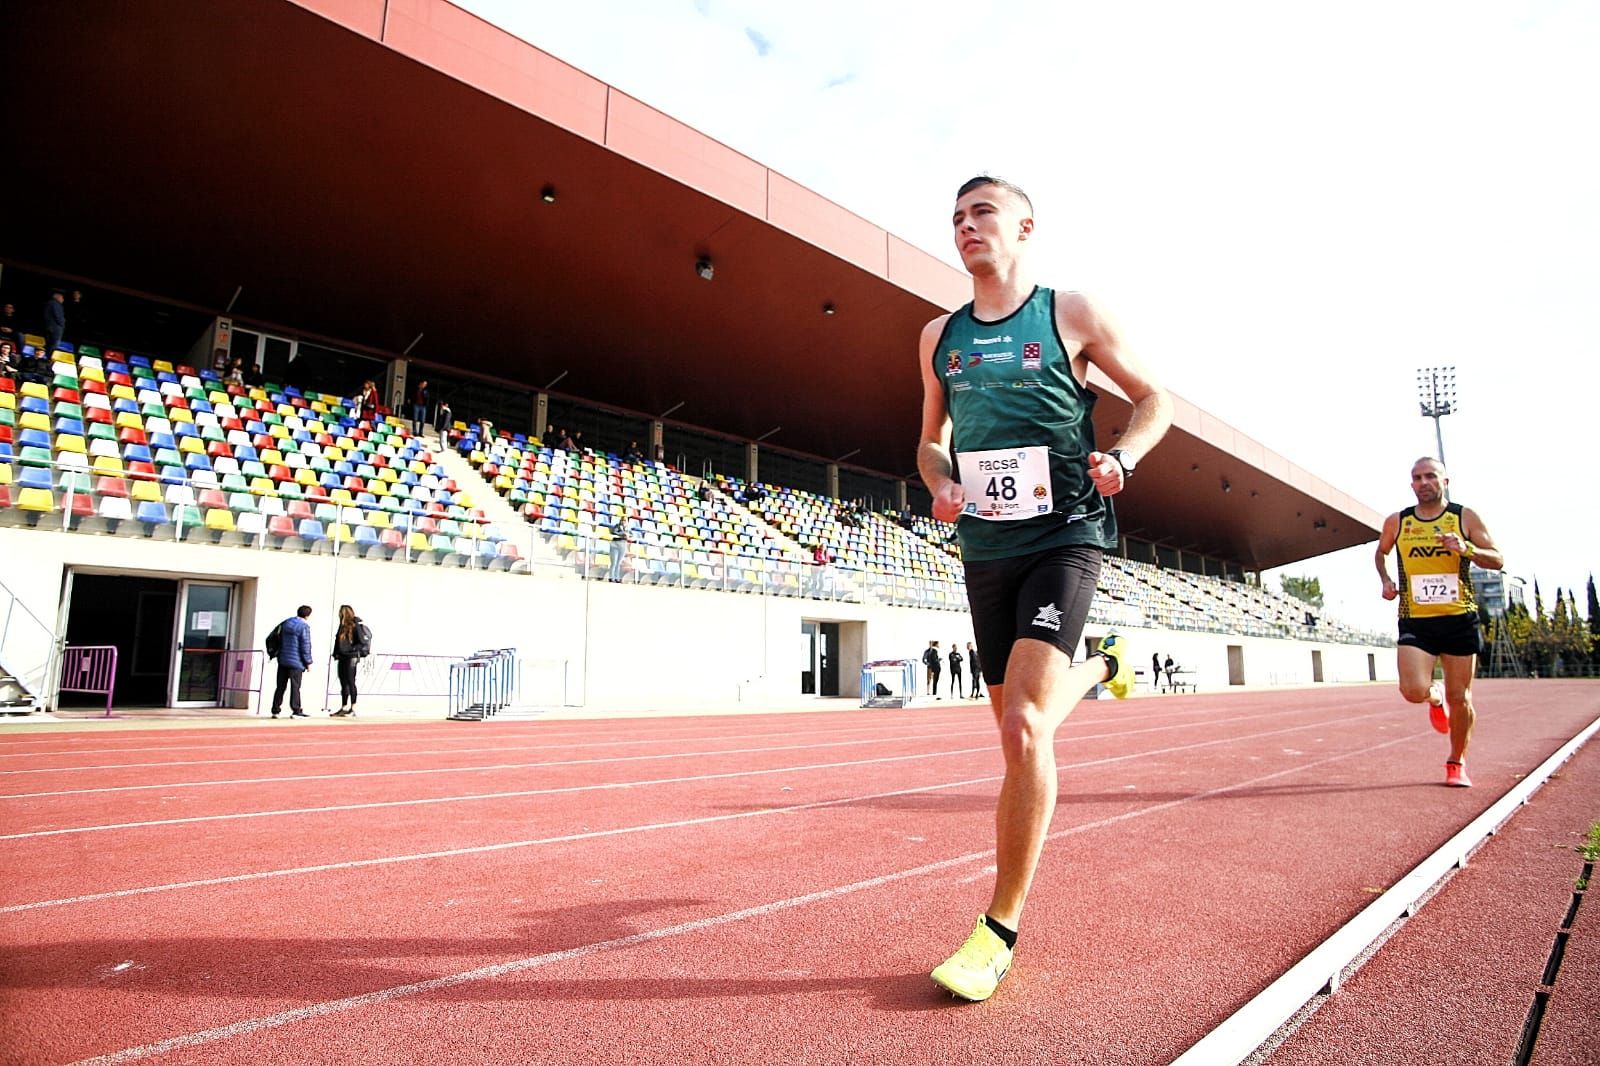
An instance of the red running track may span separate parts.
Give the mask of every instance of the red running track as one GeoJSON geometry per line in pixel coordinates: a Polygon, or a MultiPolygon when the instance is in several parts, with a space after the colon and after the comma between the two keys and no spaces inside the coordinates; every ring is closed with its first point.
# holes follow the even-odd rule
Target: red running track
{"type": "Polygon", "coordinates": [[[1061,801],[1031,898],[1014,971],[987,1005],[958,1005],[931,986],[926,972],[962,940],[987,899],[1000,760],[986,707],[680,719],[358,725],[335,729],[267,721],[238,728],[0,735],[0,943],[0,1052],[6,1061],[324,1062],[1169,1063],[1600,714],[1600,686],[1481,681],[1472,791],[1441,787],[1445,740],[1385,686],[1085,703],[1060,732],[1061,801]]]}

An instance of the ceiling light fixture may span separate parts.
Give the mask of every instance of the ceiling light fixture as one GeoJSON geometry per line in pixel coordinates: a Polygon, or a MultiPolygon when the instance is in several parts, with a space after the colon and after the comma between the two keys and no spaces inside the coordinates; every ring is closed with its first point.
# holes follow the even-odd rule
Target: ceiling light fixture
{"type": "Polygon", "coordinates": [[[547,204],[554,204],[557,200],[555,186],[547,184],[542,189],[540,195],[541,200],[547,204]]]}
{"type": "Polygon", "coordinates": [[[696,261],[695,270],[698,276],[705,281],[711,281],[714,277],[714,267],[711,261],[708,257],[701,257],[696,261]]]}

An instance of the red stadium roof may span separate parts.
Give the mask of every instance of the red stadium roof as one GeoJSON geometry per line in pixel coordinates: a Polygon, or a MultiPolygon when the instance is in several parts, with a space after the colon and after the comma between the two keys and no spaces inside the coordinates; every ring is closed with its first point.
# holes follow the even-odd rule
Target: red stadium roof
{"type": "MultiPolygon", "coordinates": [[[[536,388],[560,376],[563,393],[648,413],[683,405],[675,419],[750,439],[783,425],[775,444],[901,476],[913,472],[921,390],[913,353],[921,325],[970,296],[965,275],[787,178],[441,0],[217,0],[201,5],[109,0],[92,4],[18,4],[8,14],[9,82],[21,91],[0,120],[5,142],[28,161],[5,170],[10,219],[0,237],[3,258],[220,310],[243,285],[237,313],[398,354],[422,333],[418,356],[536,388]],[[694,269],[702,256],[715,265],[708,283],[694,269]]],[[[1127,534],[1263,569],[1374,539],[1382,516],[1180,399],[1175,430],[1118,505],[1127,534]]],[[[1129,405],[1100,378],[1102,440],[1124,426],[1129,405]]]]}

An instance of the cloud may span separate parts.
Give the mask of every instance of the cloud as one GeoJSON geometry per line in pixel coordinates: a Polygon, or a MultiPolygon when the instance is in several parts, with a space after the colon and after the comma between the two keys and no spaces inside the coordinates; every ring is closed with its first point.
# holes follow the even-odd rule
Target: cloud
{"type": "Polygon", "coordinates": [[[856,81],[858,77],[858,72],[851,71],[840,75],[837,75],[829,79],[823,86],[824,91],[850,84],[856,81]]]}
{"type": "Polygon", "coordinates": [[[745,27],[744,32],[746,36],[754,46],[759,56],[766,57],[772,50],[772,43],[756,29],[752,27],[745,27]]]}

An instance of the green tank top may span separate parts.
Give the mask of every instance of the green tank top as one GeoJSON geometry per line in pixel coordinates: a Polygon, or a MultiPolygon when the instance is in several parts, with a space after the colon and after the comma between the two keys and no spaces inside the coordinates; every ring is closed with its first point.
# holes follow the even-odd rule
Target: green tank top
{"type": "Polygon", "coordinates": [[[977,320],[971,302],[950,315],[933,355],[935,371],[943,382],[947,409],[952,421],[952,467],[966,490],[968,503],[957,524],[963,559],[974,562],[1007,558],[1073,544],[1114,549],[1118,533],[1111,501],[1098,493],[1087,473],[1087,455],[1095,449],[1092,414],[1097,395],[1076,381],[1066,348],[1055,327],[1055,291],[1038,286],[1020,308],[999,322],[977,320]]]}

